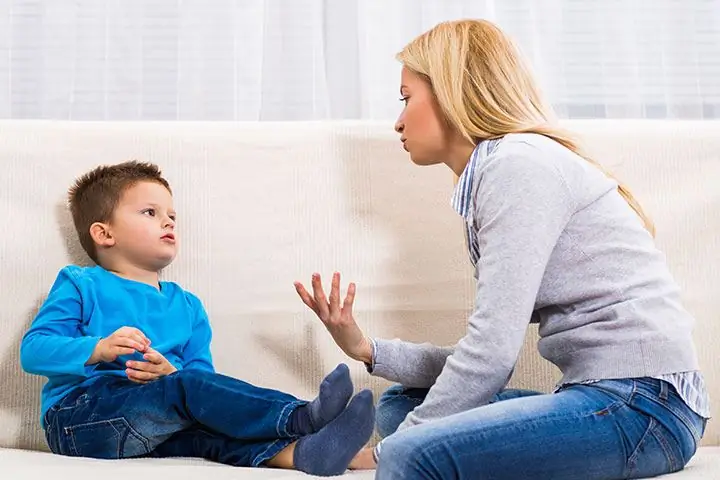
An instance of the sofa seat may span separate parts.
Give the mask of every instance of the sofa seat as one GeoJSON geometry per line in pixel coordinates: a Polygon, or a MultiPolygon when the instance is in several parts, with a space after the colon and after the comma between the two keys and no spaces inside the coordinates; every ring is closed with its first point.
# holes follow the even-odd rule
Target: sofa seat
{"type": "MultiPolygon", "coordinates": [[[[126,480],[130,478],[170,478],[174,480],[196,480],[200,478],[215,480],[263,479],[272,480],[320,478],[293,471],[273,469],[258,469],[232,467],[197,459],[178,458],[174,459],[131,459],[118,461],[63,457],[44,452],[13,449],[0,449],[0,463],[3,479],[12,480],[30,480],[50,478],[54,480],[126,480]]],[[[656,477],[671,480],[701,480],[720,479],[720,447],[701,447],[684,471],[675,474],[656,477]]],[[[355,480],[371,480],[374,476],[374,471],[350,471],[342,476],[333,478],[347,478],[355,480]]]]}

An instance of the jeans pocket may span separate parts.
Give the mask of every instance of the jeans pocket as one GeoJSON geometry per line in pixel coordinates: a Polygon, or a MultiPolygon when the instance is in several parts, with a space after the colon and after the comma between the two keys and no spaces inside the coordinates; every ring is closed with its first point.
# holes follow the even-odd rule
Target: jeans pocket
{"type": "Polygon", "coordinates": [[[106,459],[118,459],[141,456],[149,453],[148,441],[138,433],[132,427],[124,417],[92,422],[65,427],[64,431],[68,438],[70,455],[106,459]]]}
{"type": "Polygon", "coordinates": [[[627,462],[627,478],[645,478],[680,471],[684,466],[681,453],[675,440],[664,427],[651,417],[648,427],[631,454],[627,462]]]}

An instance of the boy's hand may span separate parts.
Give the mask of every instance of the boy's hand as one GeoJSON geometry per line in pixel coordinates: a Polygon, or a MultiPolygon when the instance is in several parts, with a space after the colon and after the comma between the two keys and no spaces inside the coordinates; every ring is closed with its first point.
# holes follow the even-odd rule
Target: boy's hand
{"type": "Polygon", "coordinates": [[[90,358],[87,360],[86,365],[91,365],[103,362],[112,362],[116,360],[118,356],[132,354],[136,351],[141,352],[145,352],[149,348],[150,340],[139,329],[131,327],[121,327],[108,337],[100,340],[97,344],[90,358]]]}
{"type": "Polygon", "coordinates": [[[137,361],[129,361],[125,363],[127,367],[126,372],[128,379],[137,383],[148,383],[161,377],[169,375],[177,371],[176,367],[169,362],[163,355],[149,347],[143,358],[148,361],[143,362],[137,361]]]}

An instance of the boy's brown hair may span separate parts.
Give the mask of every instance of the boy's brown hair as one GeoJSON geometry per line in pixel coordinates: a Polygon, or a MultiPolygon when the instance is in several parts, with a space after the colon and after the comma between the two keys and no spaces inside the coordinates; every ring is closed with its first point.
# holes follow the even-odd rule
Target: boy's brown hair
{"type": "Polygon", "coordinates": [[[85,251],[94,262],[98,264],[97,248],[90,234],[90,228],[93,223],[98,222],[106,223],[110,221],[116,207],[125,191],[137,183],[143,181],[157,182],[172,192],[168,182],[162,177],[162,173],[158,166],[152,163],[133,161],[129,161],[118,164],[100,166],[86,173],[76,180],[68,192],[69,207],[72,215],[75,228],[81,245],[85,251]]]}

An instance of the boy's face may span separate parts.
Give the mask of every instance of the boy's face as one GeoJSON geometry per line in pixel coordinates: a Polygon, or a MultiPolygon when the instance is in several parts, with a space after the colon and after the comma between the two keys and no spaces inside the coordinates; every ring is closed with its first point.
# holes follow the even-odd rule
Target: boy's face
{"type": "Polygon", "coordinates": [[[172,195],[163,185],[150,181],[141,181],[126,190],[121,197],[108,226],[113,242],[107,254],[119,256],[139,268],[158,271],[170,264],[176,255],[178,239],[175,230],[176,214],[173,205],[172,195]]]}

